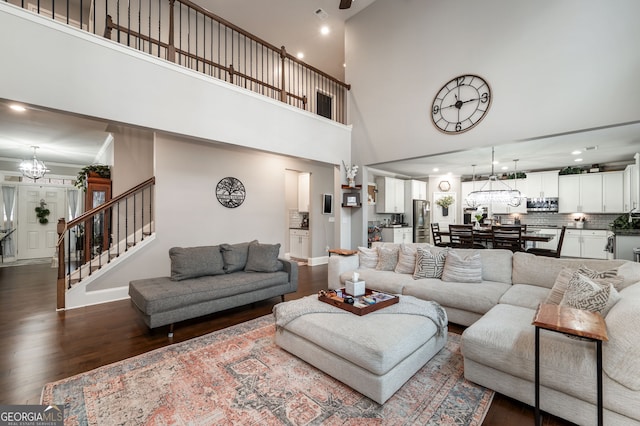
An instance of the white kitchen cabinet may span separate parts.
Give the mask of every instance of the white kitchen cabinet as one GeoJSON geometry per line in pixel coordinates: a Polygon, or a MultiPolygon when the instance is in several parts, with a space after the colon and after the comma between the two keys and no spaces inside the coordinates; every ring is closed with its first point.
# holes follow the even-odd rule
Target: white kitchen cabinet
{"type": "Polygon", "coordinates": [[[413,243],[413,228],[409,227],[397,227],[395,228],[383,228],[381,233],[383,242],[398,243],[413,243]]]}
{"type": "Polygon", "coordinates": [[[559,197],[558,171],[548,171],[544,172],[539,172],[527,173],[526,184],[521,190],[524,191],[528,198],[555,198],[559,197]]]}
{"type": "Polygon", "coordinates": [[[607,230],[567,229],[565,235],[561,252],[562,256],[587,258],[602,259],[607,259],[607,252],[604,250],[607,242],[607,230]]]}
{"type": "Polygon", "coordinates": [[[298,212],[309,212],[310,196],[310,173],[298,173],[298,212]]]}
{"type": "Polygon", "coordinates": [[[379,177],[375,179],[378,192],[378,198],[376,204],[376,213],[405,213],[404,198],[404,180],[387,177],[379,177]]]}
{"type": "Polygon", "coordinates": [[[624,207],[624,198],[623,194],[624,182],[624,171],[620,171],[616,172],[608,172],[602,174],[603,204],[603,213],[620,213],[625,212],[624,207]]]}
{"type": "Polygon", "coordinates": [[[579,212],[588,213],[602,213],[603,209],[602,173],[593,173],[591,174],[580,174],[559,176],[559,213],[575,213],[579,212]]]}
{"type": "Polygon", "coordinates": [[[606,172],[604,173],[594,173],[574,175],[559,176],[559,213],[619,213],[624,212],[624,172],[606,172]]]}
{"type": "Polygon", "coordinates": [[[633,164],[626,167],[623,173],[623,212],[628,212],[635,208],[638,208],[638,188],[639,181],[637,165],[633,164]]]}
{"type": "Polygon", "coordinates": [[[310,232],[307,230],[294,229],[290,229],[290,257],[301,259],[308,259],[310,255],[309,245],[310,239],[310,232]]]}
{"type": "Polygon", "coordinates": [[[427,182],[416,180],[411,180],[411,193],[412,199],[424,200],[428,200],[427,186],[427,182]]]}

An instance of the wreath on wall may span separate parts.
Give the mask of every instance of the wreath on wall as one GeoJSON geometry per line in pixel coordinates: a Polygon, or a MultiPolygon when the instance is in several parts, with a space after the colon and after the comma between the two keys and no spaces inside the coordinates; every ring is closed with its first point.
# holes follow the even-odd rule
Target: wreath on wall
{"type": "Polygon", "coordinates": [[[36,215],[38,219],[40,224],[47,224],[48,222],[48,218],[47,218],[50,213],[50,210],[46,208],[46,203],[43,198],[40,201],[40,206],[35,208],[36,215]]]}

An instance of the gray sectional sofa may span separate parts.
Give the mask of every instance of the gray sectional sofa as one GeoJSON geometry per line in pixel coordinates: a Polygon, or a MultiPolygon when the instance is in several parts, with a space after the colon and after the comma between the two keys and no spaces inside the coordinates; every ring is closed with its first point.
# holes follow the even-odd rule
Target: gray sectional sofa
{"type": "Polygon", "coordinates": [[[131,281],[129,285],[129,294],[134,305],[140,312],[145,323],[150,328],[171,324],[185,320],[279,296],[284,302],[284,295],[296,291],[298,282],[298,266],[296,262],[278,258],[280,244],[262,244],[256,241],[242,243],[184,248],[174,247],[169,252],[171,263],[171,276],[143,279],[131,281]]]}
{"type": "MultiPolygon", "coordinates": [[[[450,322],[468,326],[462,336],[462,354],[464,358],[465,378],[530,405],[534,404],[535,359],[534,354],[535,328],[531,323],[539,303],[557,303],[563,298],[561,284],[580,271],[600,272],[603,280],[615,287],[616,304],[611,295],[605,316],[609,340],[603,344],[604,410],[604,423],[608,425],[640,425],[640,356],[640,263],[618,260],[573,259],[541,257],[526,253],[514,253],[504,250],[454,250],[462,258],[479,257],[481,264],[481,280],[471,283],[463,273],[459,282],[434,278],[414,278],[400,258],[396,267],[401,271],[361,267],[360,260],[365,261],[370,252],[352,256],[332,256],[329,260],[329,288],[341,288],[356,270],[369,288],[437,301],[445,308],[450,322]]],[[[563,334],[542,330],[541,335],[541,409],[579,425],[596,424],[596,352],[594,343],[573,339],[563,334]]],[[[383,243],[373,247],[409,252],[416,249],[416,244],[398,245],[383,243]]],[[[444,249],[423,244],[433,254],[444,249]]]]}

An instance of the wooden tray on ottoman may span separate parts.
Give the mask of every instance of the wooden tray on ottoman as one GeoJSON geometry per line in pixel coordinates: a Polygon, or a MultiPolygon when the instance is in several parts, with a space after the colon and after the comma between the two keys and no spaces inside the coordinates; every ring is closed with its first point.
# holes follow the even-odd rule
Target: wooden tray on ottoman
{"type": "Polygon", "coordinates": [[[346,295],[345,288],[333,291],[326,291],[326,295],[322,294],[318,294],[318,300],[355,314],[361,316],[384,308],[390,306],[399,302],[399,297],[394,295],[367,288],[364,296],[354,297],[354,303],[353,305],[345,303],[343,297],[338,296],[339,294],[346,295]],[[376,304],[367,304],[361,300],[364,297],[376,298],[376,304]]]}

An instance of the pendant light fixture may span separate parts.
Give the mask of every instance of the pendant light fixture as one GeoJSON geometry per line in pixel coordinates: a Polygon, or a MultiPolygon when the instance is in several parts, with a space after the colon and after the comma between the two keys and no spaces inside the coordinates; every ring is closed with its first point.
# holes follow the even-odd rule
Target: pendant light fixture
{"type": "Polygon", "coordinates": [[[18,168],[22,172],[23,176],[28,178],[33,179],[34,182],[38,179],[42,178],[49,171],[43,162],[37,159],[36,154],[36,150],[40,147],[36,146],[32,146],[33,150],[33,158],[30,160],[23,160],[20,164],[18,168]]]}
{"type": "Polygon", "coordinates": [[[492,147],[492,157],[491,174],[488,181],[478,191],[472,191],[467,197],[466,202],[470,207],[487,206],[493,204],[505,204],[509,206],[516,207],[520,205],[522,196],[521,192],[516,189],[515,190],[510,187],[504,182],[498,179],[494,172],[494,147],[492,147]]]}

